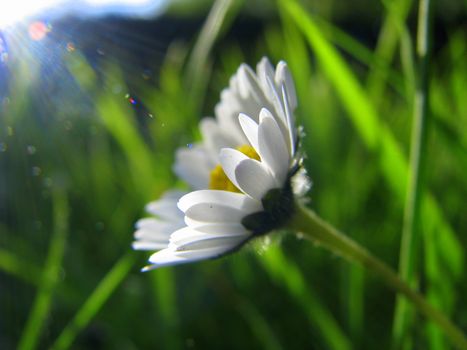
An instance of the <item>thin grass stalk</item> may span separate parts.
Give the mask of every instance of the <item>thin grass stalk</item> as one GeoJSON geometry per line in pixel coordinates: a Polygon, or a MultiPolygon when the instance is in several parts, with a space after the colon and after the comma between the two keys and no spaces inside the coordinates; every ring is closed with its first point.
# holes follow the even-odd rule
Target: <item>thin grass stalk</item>
{"type": "Polygon", "coordinates": [[[40,278],[42,271],[34,264],[30,262],[24,260],[24,258],[18,256],[4,249],[0,249],[0,270],[13,276],[23,281],[31,284],[35,286],[40,286],[41,282],[41,278],[40,278]]]}
{"type": "Polygon", "coordinates": [[[66,326],[51,347],[52,350],[67,349],[71,346],[76,337],[89,323],[124,279],[127,275],[134,264],[135,260],[135,256],[132,251],[127,253],[127,254],[120,258],[117,262],[108,272],[75,315],[71,321],[66,326]]]}
{"type": "MultiPolygon", "coordinates": [[[[314,20],[298,2],[293,0],[280,0],[281,7],[292,18],[303,33],[317,58],[325,75],[333,85],[341,102],[361,139],[369,151],[375,151],[378,159],[382,174],[394,194],[394,199],[403,202],[406,195],[406,187],[408,171],[408,163],[403,151],[389,128],[378,118],[375,110],[365,91],[363,91],[357,79],[343,59],[324,37],[314,20]]],[[[438,242],[430,251],[432,256],[430,265],[431,273],[439,276],[444,273],[452,274],[452,279],[443,279],[443,288],[452,294],[455,290],[454,283],[460,278],[464,264],[464,252],[461,244],[445,217],[434,196],[427,192],[422,211],[427,235],[436,235],[438,242]]]]}
{"type": "MultiPolygon", "coordinates": [[[[375,56],[381,58],[388,66],[392,62],[397,46],[399,40],[404,34],[404,24],[412,4],[412,0],[394,0],[389,2],[383,1],[387,9],[387,15],[385,19],[380,33],[375,51],[375,56]]],[[[389,70],[381,70],[375,62],[370,69],[367,81],[367,90],[371,93],[371,98],[375,106],[379,106],[383,95],[386,82],[388,79],[389,70]]]]}
{"type": "Polygon", "coordinates": [[[203,79],[203,72],[205,71],[206,63],[214,43],[219,36],[227,15],[229,11],[233,6],[236,0],[217,0],[212,7],[207,19],[202,28],[188,61],[187,70],[187,79],[191,88],[196,88],[200,83],[201,79],[203,79]]]}
{"type": "Polygon", "coordinates": [[[290,260],[285,257],[282,251],[276,247],[270,247],[261,257],[259,261],[267,273],[282,286],[294,297],[296,301],[303,309],[312,327],[316,329],[322,338],[327,348],[338,350],[348,350],[352,349],[352,343],[330,311],[320,300],[321,298],[312,289],[307,286],[306,280],[299,268],[290,260]]]}
{"type": "MultiPolygon", "coordinates": [[[[399,262],[399,273],[402,279],[410,284],[414,283],[415,273],[418,267],[420,244],[421,200],[424,189],[423,176],[426,142],[428,111],[428,84],[429,50],[430,0],[420,0],[419,5],[417,40],[416,48],[418,64],[418,72],[416,92],[414,98],[414,109],[411,142],[411,150],[404,216],[399,262]]],[[[397,297],[393,329],[393,341],[396,349],[401,347],[405,336],[409,337],[408,330],[412,327],[409,315],[409,306],[404,298],[397,297]]]]}
{"type": "Polygon", "coordinates": [[[40,285],[26,324],[18,345],[18,349],[25,350],[36,349],[39,343],[41,334],[47,320],[50,310],[55,289],[59,280],[60,270],[65,249],[66,241],[68,234],[68,218],[69,214],[68,203],[64,190],[58,188],[53,191],[53,211],[54,223],[53,234],[51,238],[48,254],[43,271],[40,285]]]}

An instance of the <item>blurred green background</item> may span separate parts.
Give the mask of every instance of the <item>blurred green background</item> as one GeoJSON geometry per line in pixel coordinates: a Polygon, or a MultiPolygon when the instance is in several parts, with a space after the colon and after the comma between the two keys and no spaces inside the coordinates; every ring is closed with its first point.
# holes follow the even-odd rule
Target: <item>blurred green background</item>
{"type": "Polygon", "coordinates": [[[199,139],[197,124],[202,116],[211,116],[220,93],[242,61],[254,67],[262,56],[287,61],[295,79],[299,101],[297,116],[305,131],[306,166],[313,181],[309,204],[319,214],[397,270],[408,190],[419,195],[411,256],[412,283],[459,326],[467,331],[467,281],[465,270],[467,175],[467,2],[439,1],[433,5],[432,55],[428,68],[428,111],[420,166],[409,168],[415,91],[419,67],[415,52],[418,2],[407,0],[341,2],[337,1],[250,1],[189,1],[174,1],[160,17],[152,20],[62,18],[55,21],[44,39],[32,41],[25,25],[2,35],[0,78],[0,349],[204,349],[237,348],[248,349],[449,349],[450,345],[439,330],[410,309],[401,323],[402,335],[393,335],[395,296],[380,280],[315,246],[292,235],[274,233],[231,256],[212,261],[139,273],[149,254],[130,250],[134,222],[144,215],[143,206],[171,187],[184,187],[171,172],[175,150],[199,139]],[[420,183],[415,187],[406,183],[412,171],[420,170],[420,183]]]}

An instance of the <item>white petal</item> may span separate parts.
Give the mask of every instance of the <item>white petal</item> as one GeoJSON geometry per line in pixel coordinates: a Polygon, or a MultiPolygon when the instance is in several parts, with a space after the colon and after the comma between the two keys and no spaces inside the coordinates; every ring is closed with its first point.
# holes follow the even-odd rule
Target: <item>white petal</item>
{"type": "Polygon", "coordinates": [[[244,133],[251,145],[256,151],[258,148],[258,124],[251,118],[245,114],[241,113],[240,113],[239,117],[239,121],[241,126],[244,133]]]}
{"type": "Polygon", "coordinates": [[[235,170],[239,163],[250,158],[241,152],[230,148],[223,148],[220,153],[219,158],[220,163],[226,175],[235,186],[239,188],[239,186],[235,174],[235,170]]]}
{"type": "Polygon", "coordinates": [[[149,258],[149,262],[153,264],[152,266],[149,266],[144,269],[146,271],[155,268],[163,266],[170,266],[197,261],[219,257],[221,255],[226,253],[235,248],[231,246],[226,245],[217,247],[205,249],[201,249],[182,251],[176,251],[172,248],[168,248],[155,253],[149,258]]]}
{"type": "Polygon", "coordinates": [[[288,148],[278,124],[268,111],[263,108],[260,118],[259,130],[258,131],[259,147],[258,152],[262,160],[271,170],[273,175],[277,181],[277,186],[282,187],[283,184],[286,178],[289,167],[290,160],[288,148]]]}
{"type": "Polygon", "coordinates": [[[185,227],[173,233],[170,238],[170,244],[172,245],[179,246],[190,242],[201,241],[205,239],[214,238],[222,238],[241,237],[245,238],[251,235],[241,224],[224,224],[214,224],[199,226],[195,228],[189,227],[185,227]],[[206,230],[210,230],[212,232],[205,232],[201,231],[202,229],[206,231],[206,230]]]}
{"type": "Polygon", "coordinates": [[[237,75],[238,73],[239,90],[241,97],[246,98],[253,99],[259,103],[264,100],[264,96],[262,91],[259,85],[255,74],[249,66],[245,64],[242,64],[239,69],[237,75]]]}
{"type": "Polygon", "coordinates": [[[218,163],[218,155],[221,148],[226,147],[231,147],[235,148],[237,146],[236,143],[231,136],[227,135],[220,127],[216,120],[213,118],[203,118],[200,123],[200,129],[203,137],[203,141],[206,148],[207,152],[209,152],[210,158],[216,163],[218,163]]]}
{"type": "Polygon", "coordinates": [[[194,258],[190,259],[177,255],[173,249],[168,248],[159,251],[150,256],[149,262],[154,265],[143,268],[143,271],[147,271],[157,267],[167,266],[171,266],[200,260],[203,258],[202,257],[197,259],[194,258]]]}
{"type": "Polygon", "coordinates": [[[259,63],[257,65],[257,72],[258,78],[261,84],[263,91],[267,97],[268,98],[270,99],[271,97],[269,89],[269,85],[267,81],[268,79],[273,80],[275,74],[274,69],[272,65],[269,60],[265,57],[263,57],[259,63]]]}
{"type": "Polygon", "coordinates": [[[196,226],[196,230],[200,232],[220,236],[238,235],[243,234],[250,234],[248,230],[240,223],[224,223],[218,224],[207,224],[196,226]]]}
{"type": "Polygon", "coordinates": [[[146,205],[146,211],[151,214],[159,217],[164,220],[176,222],[181,220],[183,218],[183,214],[176,205],[177,201],[187,192],[181,191],[172,190],[164,193],[161,198],[146,205]]]}
{"type": "Polygon", "coordinates": [[[200,249],[185,250],[177,251],[177,255],[186,259],[191,259],[200,260],[216,258],[231,251],[236,249],[243,242],[233,245],[227,244],[214,247],[210,248],[200,249]]]}
{"type": "Polygon", "coordinates": [[[180,224],[175,225],[167,222],[167,225],[159,230],[156,230],[145,228],[138,229],[134,234],[135,239],[139,240],[162,241],[168,241],[171,234],[181,228],[185,226],[184,221],[181,221],[180,224]]]}
{"type": "Polygon", "coordinates": [[[159,242],[143,241],[134,241],[132,244],[132,248],[135,250],[146,250],[150,251],[163,249],[167,248],[168,244],[168,242],[164,243],[159,242]]]}
{"type": "Polygon", "coordinates": [[[183,246],[197,242],[200,242],[199,249],[211,247],[215,245],[224,245],[223,243],[215,244],[215,239],[219,239],[219,242],[224,242],[222,239],[226,239],[225,242],[241,241],[250,237],[251,233],[246,230],[241,224],[237,223],[238,224],[216,224],[206,225],[195,228],[189,227],[185,227],[175,232],[171,235],[169,247],[174,247],[178,250],[187,250],[185,249],[179,249],[183,246]],[[201,242],[205,241],[207,245],[202,246],[201,242]],[[200,229],[206,230],[212,232],[204,232],[200,229]]]}
{"type": "MultiPolygon", "coordinates": [[[[145,229],[157,231],[166,231],[181,221],[178,221],[162,220],[151,217],[147,218],[144,218],[140,219],[136,222],[135,227],[138,229],[145,229]]],[[[179,216],[182,217],[184,216],[179,216]]]]}
{"type": "Polygon", "coordinates": [[[293,157],[295,153],[296,133],[294,118],[293,113],[289,105],[289,100],[287,96],[287,89],[285,85],[282,85],[282,94],[286,119],[286,127],[288,131],[288,135],[287,142],[289,149],[290,156],[293,157]]]}
{"type": "Polygon", "coordinates": [[[271,189],[277,187],[273,177],[262,163],[256,160],[249,158],[239,163],[235,170],[235,176],[238,182],[239,188],[246,194],[259,201],[263,198],[266,193],[271,189]]]}
{"type": "Polygon", "coordinates": [[[182,148],[176,151],[176,161],[173,169],[177,176],[187,182],[192,188],[197,189],[206,188],[208,187],[210,172],[214,166],[214,165],[205,149],[201,146],[194,146],[193,148],[189,149],[182,148]]]}
{"type": "Polygon", "coordinates": [[[191,192],[179,199],[178,206],[182,212],[186,212],[191,206],[202,203],[222,204],[247,212],[252,212],[261,210],[261,204],[254,200],[243,194],[226,191],[214,190],[200,190],[198,191],[191,192]]]}
{"type": "Polygon", "coordinates": [[[200,203],[194,205],[187,209],[185,213],[185,219],[189,218],[193,220],[198,221],[209,223],[223,223],[221,222],[230,223],[239,223],[249,213],[243,210],[230,207],[228,204],[223,205],[219,204],[209,203],[200,203]]]}
{"type": "Polygon", "coordinates": [[[203,235],[202,237],[198,237],[190,241],[186,240],[186,241],[182,243],[178,242],[176,250],[179,252],[190,250],[209,249],[224,247],[226,248],[226,251],[233,250],[244,242],[249,236],[242,235],[226,237],[210,237],[210,235],[203,235]]]}
{"type": "Polygon", "coordinates": [[[235,140],[237,144],[243,144],[247,141],[242,131],[238,121],[238,114],[242,109],[232,91],[225,89],[221,94],[221,102],[215,106],[215,116],[223,130],[228,130],[230,136],[235,140]]]}
{"type": "Polygon", "coordinates": [[[291,74],[288,68],[286,63],[284,61],[280,61],[276,68],[276,72],[275,79],[277,86],[281,86],[285,84],[288,94],[288,101],[292,110],[292,111],[296,109],[297,105],[297,99],[296,92],[293,79],[291,74]]]}
{"type": "MultiPolygon", "coordinates": [[[[274,111],[274,116],[277,121],[280,126],[281,124],[281,130],[286,124],[286,118],[284,108],[282,103],[282,99],[281,99],[273,81],[268,78],[268,85],[270,86],[271,94],[271,102],[274,108],[270,111],[274,111]]],[[[269,109],[265,105],[264,108],[269,109]]]]}

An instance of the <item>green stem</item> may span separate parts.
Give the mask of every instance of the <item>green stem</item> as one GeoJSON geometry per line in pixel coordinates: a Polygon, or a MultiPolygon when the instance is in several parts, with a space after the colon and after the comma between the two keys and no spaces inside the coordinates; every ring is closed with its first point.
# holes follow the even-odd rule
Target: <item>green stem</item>
{"type": "MultiPolygon", "coordinates": [[[[426,146],[427,104],[428,89],[427,82],[427,73],[429,62],[429,34],[430,0],[420,0],[419,5],[417,37],[417,42],[418,78],[414,100],[413,123],[411,141],[411,149],[409,173],[406,196],[399,262],[399,271],[401,278],[411,285],[413,281],[414,273],[417,267],[417,254],[420,244],[420,229],[419,225],[420,219],[421,196],[423,189],[423,182],[421,178],[424,163],[423,150],[426,146]]],[[[408,312],[408,305],[404,299],[397,298],[394,320],[393,333],[396,349],[401,347],[405,330],[409,327],[410,318],[408,312]]]]}
{"type": "Polygon", "coordinates": [[[322,246],[352,262],[357,262],[380,277],[390,287],[395,291],[403,295],[416,306],[419,312],[439,326],[454,345],[461,349],[467,350],[467,339],[462,331],[453,324],[445,315],[428,304],[422,295],[412,289],[403,281],[399,277],[395,271],[364,248],[357,243],[341,233],[336,229],[317,216],[314,212],[297,203],[295,213],[289,222],[286,228],[294,231],[303,233],[306,237],[311,239],[322,246]]]}

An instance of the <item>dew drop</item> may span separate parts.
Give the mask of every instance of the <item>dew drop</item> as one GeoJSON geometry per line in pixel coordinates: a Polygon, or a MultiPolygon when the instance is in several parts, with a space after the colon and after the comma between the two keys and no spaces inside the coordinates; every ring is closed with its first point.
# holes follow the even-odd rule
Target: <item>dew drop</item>
{"type": "Polygon", "coordinates": [[[0,55],[0,62],[5,63],[7,63],[8,59],[8,53],[6,52],[1,52],[0,55]]]}
{"type": "Polygon", "coordinates": [[[5,42],[2,38],[1,36],[0,38],[0,55],[5,54],[7,54],[7,47],[5,42]]]}
{"type": "Polygon", "coordinates": [[[53,184],[53,180],[49,177],[45,177],[43,180],[43,183],[44,187],[50,188],[53,184]]]}
{"type": "Polygon", "coordinates": [[[64,123],[64,126],[65,130],[69,131],[73,128],[73,124],[70,120],[66,120],[64,123]]]}
{"type": "Polygon", "coordinates": [[[152,72],[151,71],[150,69],[145,69],[142,74],[143,79],[145,80],[149,80],[151,77],[152,72]]]}
{"type": "Polygon", "coordinates": [[[125,96],[125,97],[128,101],[130,104],[135,105],[137,104],[137,102],[135,98],[133,97],[128,93],[125,96]]]}
{"type": "Polygon", "coordinates": [[[35,154],[37,150],[36,151],[36,147],[32,145],[28,145],[27,148],[27,152],[30,156],[31,155],[35,154]]]}
{"type": "Polygon", "coordinates": [[[41,168],[37,166],[33,166],[35,167],[32,167],[32,175],[35,176],[39,176],[42,172],[41,168]]]}
{"type": "Polygon", "coordinates": [[[76,47],[75,49],[75,44],[72,42],[68,42],[66,45],[66,49],[68,52],[72,52],[75,51],[76,47]]]}

